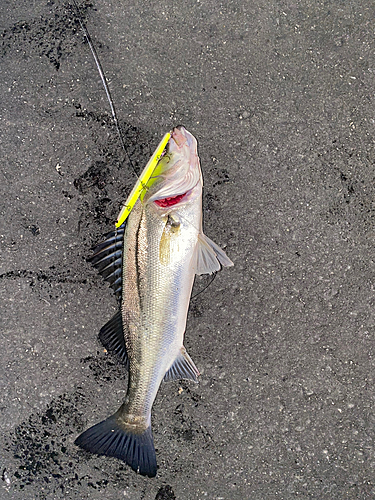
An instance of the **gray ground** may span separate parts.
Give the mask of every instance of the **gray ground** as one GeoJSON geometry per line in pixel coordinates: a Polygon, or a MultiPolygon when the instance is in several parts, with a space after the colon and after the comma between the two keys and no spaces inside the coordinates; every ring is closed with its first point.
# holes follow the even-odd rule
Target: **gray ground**
{"type": "Polygon", "coordinates": [[[209,288],[192,300],[186,335],[187,349],[202,373],[200,384],[179,383],[163,384],[154,405],[153,426],[159,469],[156,479],[142,478],[116,459],[92,456],[76,448],[72,442],[81,430],[114,412],[124,396],[127,380],[123,368],[104,352],[97,339],[98,330],[117,309],[111,290],[85,260],[93,244],[112,228],[120,208],[135,180],[119,146],[101,83],[88,47],[78,29],[68,0],[2,0],[0,9],[1,29],[1,202],[1,381],[1,499],[135,499],[155,500],[375,499],[374,370],[375,296],[373,246],[375,238],[374,135],[375,47],[373,27],[374,1],[239,1],[125,1],[95,0],[85,5],[84,14],[107,74],[133,163],[141,169],[164,132],[181,122],[198,138],[205,183],[204,213],[206,233],[226,249],[236,266],[219,274],[209,288]]]}

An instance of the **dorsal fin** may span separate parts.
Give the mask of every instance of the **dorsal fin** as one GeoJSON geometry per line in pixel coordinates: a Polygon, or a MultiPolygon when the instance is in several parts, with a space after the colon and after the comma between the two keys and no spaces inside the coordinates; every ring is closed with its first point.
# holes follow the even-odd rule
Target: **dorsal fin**
{"type": "Polygon", "coordinates": [[[123,324],[122,320],[121,311],[118,311],[101,329],[99,334],[99,338],[104,347],[108,350],[107,351],[118,356],[121,362],[127,366],[128,362],[128,358],[126,350],[123,328],[123,324]]]}
{"type": "Polygon", "coordinates": [[[118,300],[121,300],[122,280],[122,266],[123,242],[125,227],[125,223],[117,229],[117,230],[106,235],[106,239],[93,248],[93,255],[87,259],[110,284],[113,289],[118,300]]]}

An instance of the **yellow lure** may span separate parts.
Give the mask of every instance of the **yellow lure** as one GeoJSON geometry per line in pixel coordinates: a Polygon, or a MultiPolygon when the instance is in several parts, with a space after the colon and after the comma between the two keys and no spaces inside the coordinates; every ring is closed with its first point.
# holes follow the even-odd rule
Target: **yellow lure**
{"type": "Polygon", "coordinates": [[[171,136],[171,133],[166,133],[161,141],[143,170],[131,192],[126,201],[124,206],[120,212],[117,219],[116,228],[120,227],[129,215],[136,202],[146,188],[151,186],[148,183],[153,173],[169,140],[171,136]]]}

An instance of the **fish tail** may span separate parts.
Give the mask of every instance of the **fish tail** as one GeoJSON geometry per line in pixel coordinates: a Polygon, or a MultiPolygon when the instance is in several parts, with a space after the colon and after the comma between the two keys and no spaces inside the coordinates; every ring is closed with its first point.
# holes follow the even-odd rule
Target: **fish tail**
{"type": "Polygon", "coordinates": [[[111,456],[122,460],[130,466],[135,471],[142,475],[152,477],[156,476],[157,468],[156,456],[151,428],[151,426],[146,429],[143,433],[133,433],[123,428],[117,420],[116,414],[90,428],[76,438],[75,444],[85,450],[95,454],[111,456]]]}

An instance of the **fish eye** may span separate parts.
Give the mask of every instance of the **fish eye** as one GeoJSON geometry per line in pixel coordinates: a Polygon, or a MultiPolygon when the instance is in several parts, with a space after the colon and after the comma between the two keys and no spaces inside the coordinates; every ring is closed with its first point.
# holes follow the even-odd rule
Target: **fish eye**
{"type": "Polygon", "coordinates": [[[175,230],[179,228],[180,226],[180,221],[175,219],[170,214],[168,215],[167,224],[172,227],[171,228],[175,230]]]}

